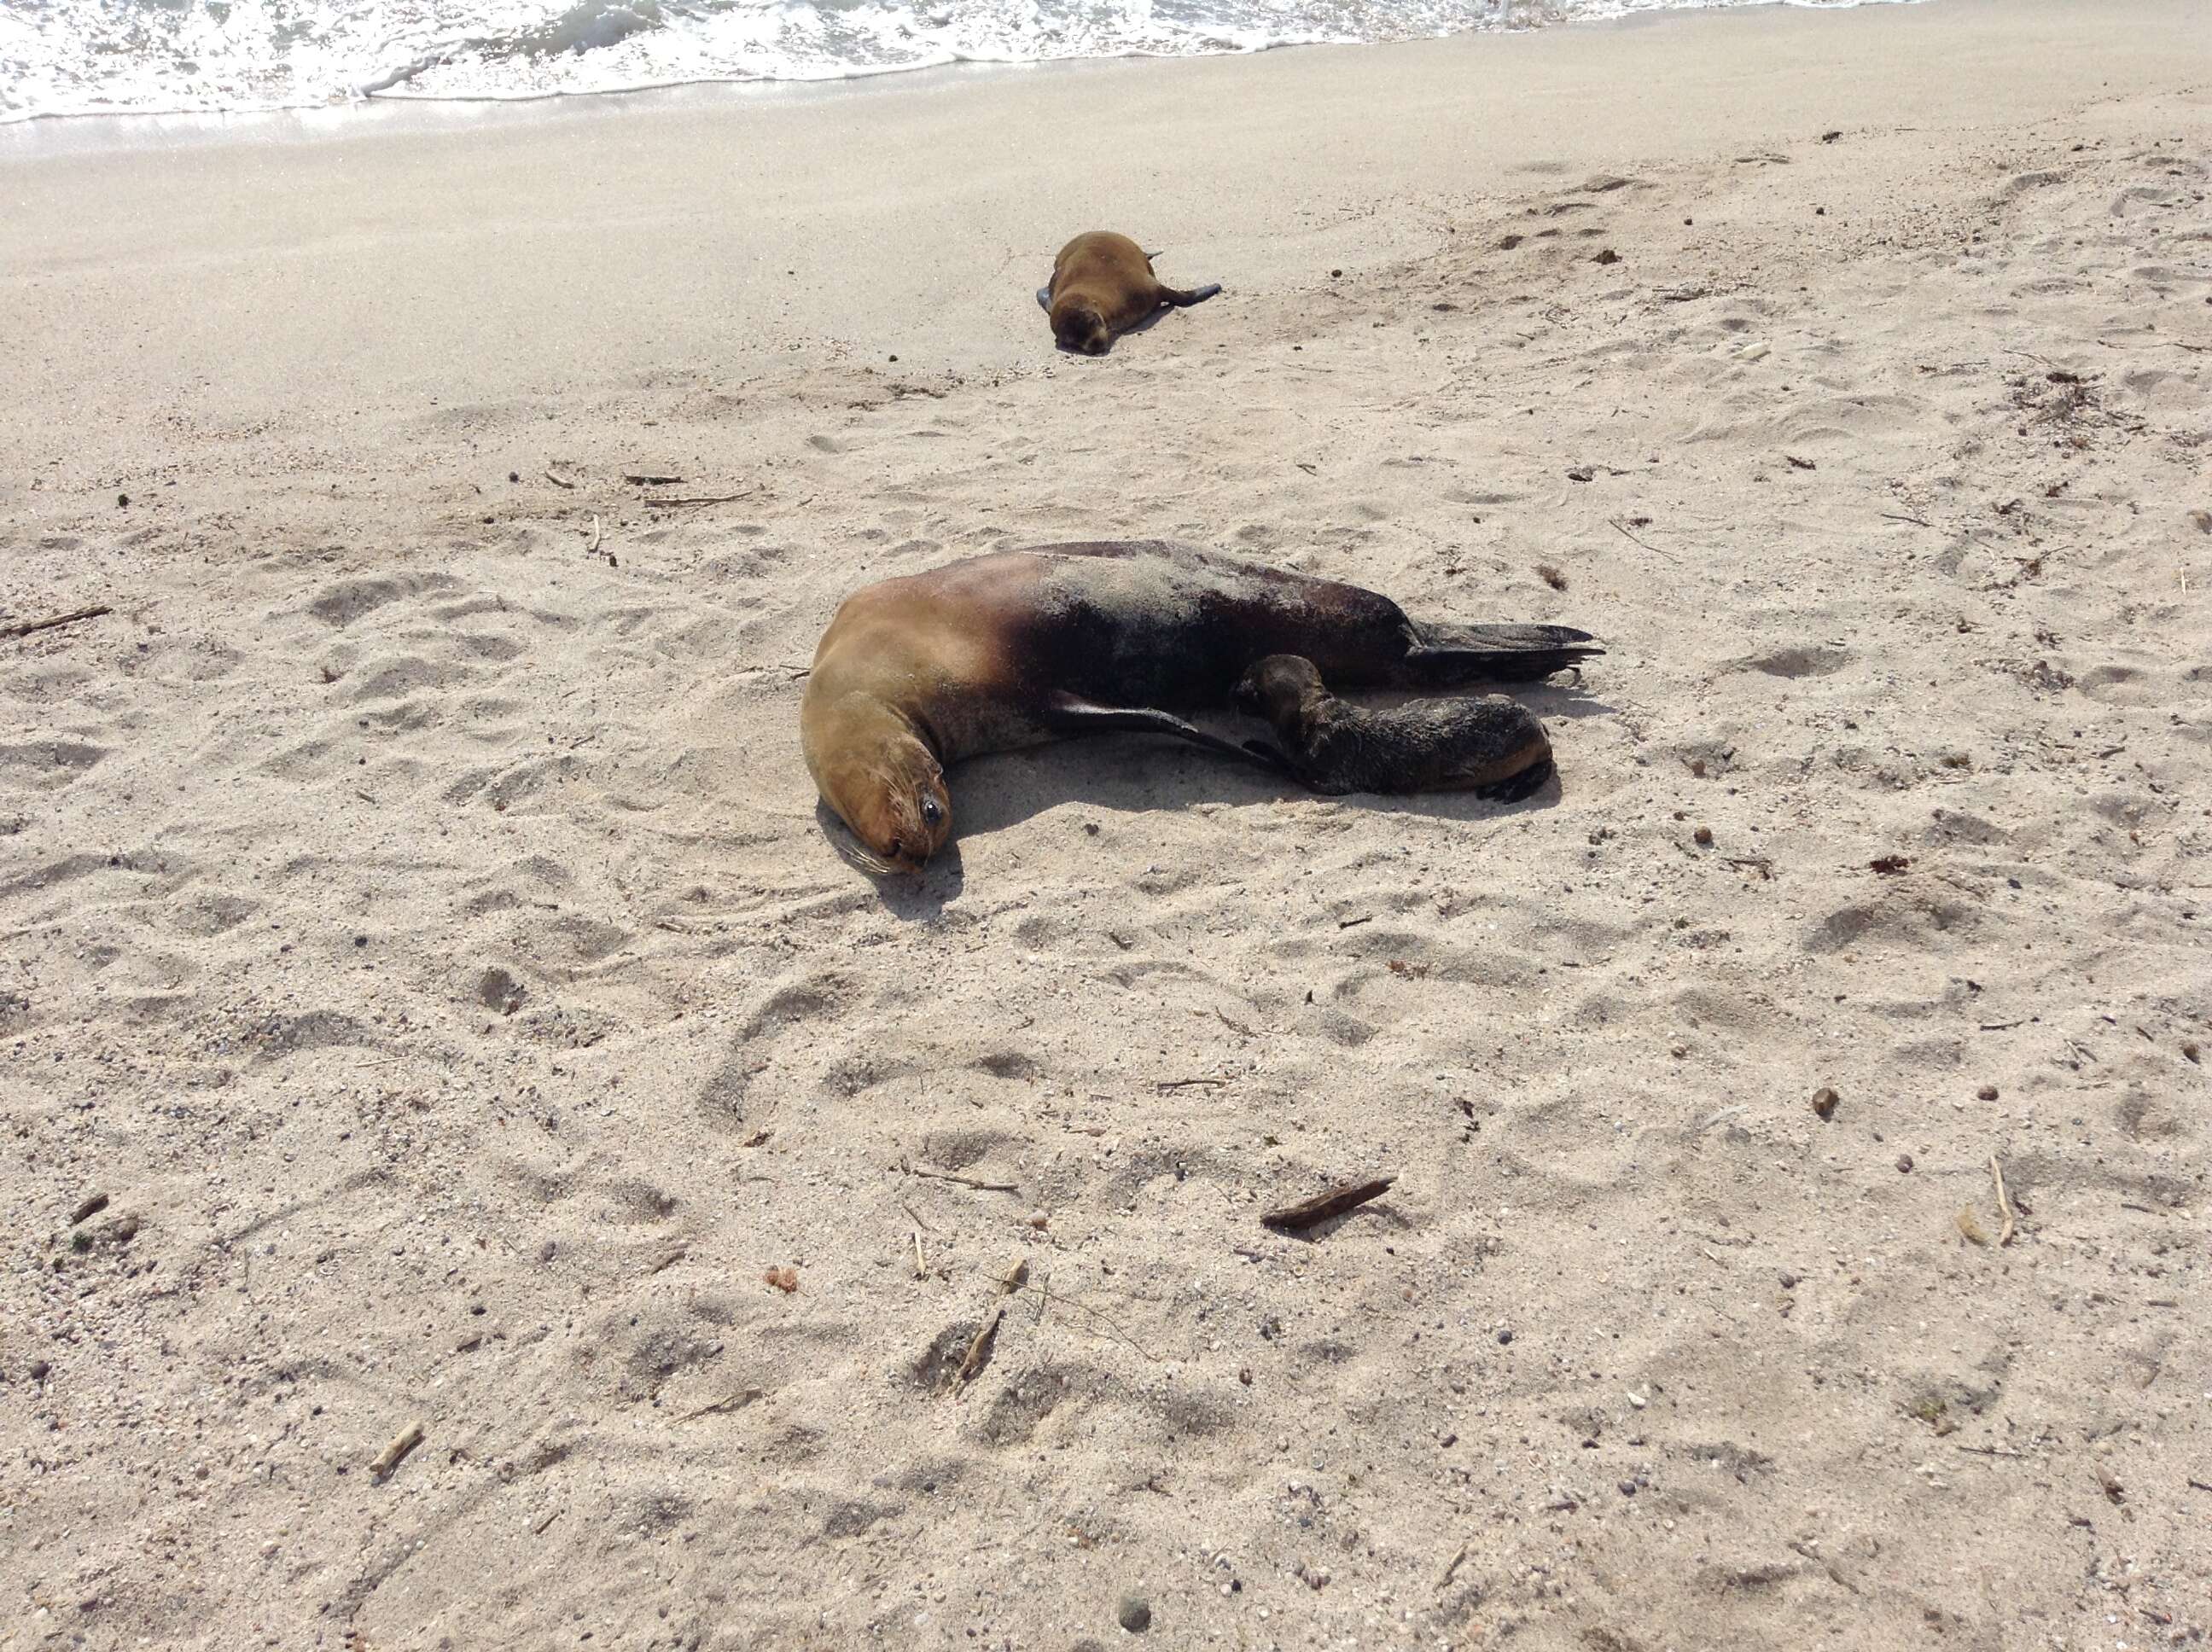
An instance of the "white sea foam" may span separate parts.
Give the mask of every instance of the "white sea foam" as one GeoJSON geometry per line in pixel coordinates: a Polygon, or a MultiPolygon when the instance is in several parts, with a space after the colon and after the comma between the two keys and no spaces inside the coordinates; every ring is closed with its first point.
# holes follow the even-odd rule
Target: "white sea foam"
{"type": "MultiPolygon", "coordinates": [[[[1518,27],[1740,0],[0,0],[0,122],[54,115],[127,112],[222,112],[319,106],[372,97],[511,99],[713,82],[829,80],[957,63],[1019,63],[1079,58],[1238,53],[1294,44],[1367,42],[1518,27]]],[[[1856,0],[1791,0],[1803,5],[1849,5],[1856,0]]]]}

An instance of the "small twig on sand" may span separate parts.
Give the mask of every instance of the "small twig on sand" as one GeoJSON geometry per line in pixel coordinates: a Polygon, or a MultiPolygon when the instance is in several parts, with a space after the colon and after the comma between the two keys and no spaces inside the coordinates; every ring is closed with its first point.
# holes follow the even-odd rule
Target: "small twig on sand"
{"type": "Polygon", "coordinates": [[[1925,519],[1913,515],[1889,513],[1880,513],[1883,519],[1908,523],[1932,529],[1935,525],[1925,519]]]}
{"type": "Polygon", "coordinates": [[[576,485],[574,482],[565,477],[554,470],[549,467],[544,472],[545,478],[558,487],[568,490],[573,490],[576,485]]]}
{"type": "Polygon", "coordinates": [[[419,1423],[410,1426],[392,1442],[368,1467],[372,1478],[380,1482],[388,1478],[408,1455],[422,1444],[426,1437],[424,1426],[419,1423]]]}
{"type": "Polygon", "coordinates": [[[1678,562],[1678,558],[1643,540],[1619,520],[1607,519],[1609,525],[1634,544],[1670,562],[1678,562]]]}
{"type": "Polygon", "coordinates": [[[650,486],[680,484],[686,478],[678,475],[647,473],[624,473],[623,481],[632,485],[650,486]]]}
{"type": "Polygon", "coordinates": [[[542,1536],[565,1510],[556,1508],[533,1526],[533,1535],[542,1536]]]}
{"type": "Polygon", "coordinates": [[[1449,1586],[1467,1557],[1469,1549],[1464,1544],[1458,1550],[1451,1560],[1444,1568],[1435,1586],[1439,1590],[1449,1586]]]}
{"type": "Polygon", "coordinates": [[[592,519],[590,541],[586,547],[587,554],[593,554],[599,551],[603,538],[601,519],[596,513],[592,519]]]}
{"type": "Polygon", "coordinates": [[[36,621],[12,623],[0,629],[0,639],[15,639],[106,615],[112,611],[109,605],[99,605],[36,621]]]}
{"type": "MultiPolygon", "coordinates": [[[[1064,1296],[1049,1300],[1055,1305],[1073,1309],[1103,1326],[1114,1336],[1147,1361],[1155,1364],[1161,1363],[1161,1357],[1139,1342],[1109,1316],[1078,1298],[1064,1296]]],[[[1042,1296],[1048,1296],[1048,1287],[1041,1285],[1040,1324],[1042,1317],[1042,1296]]]]}
{"type": "Polygon", "coordinates": [[[1338,923],[1340,930],[1364,925],[1373,921],[1373,914],[1369,914],[1342,920],[1338,923]]]}
{"type": "Polygon", "coordinates": [[[1004,1309],[1000,1309],[973,1339],[959,1367],[954,1374],[949,1385],[950,1390],[957,1394],[983,1370],[989,1361],[996,1333],[1004,1316],[1004,1309]]]}
{"type": "Polygon", "coordinates": [[[689,1248],[685,1245],[677,1245],[657,1259],[648,1271],[648,1275],[658,1274],[684,1260],[689,1254],[689,1248]]]}
{"type": "Polygon", "coordinates": [[[1961,1444],[1954,1448],[1962,1452],[1994,1457],[2024,1459],[2027,1454],[2014,1449],[1995,1446],[1961,1444]]]}
{"type": "Polygon", "coordinates": [[[1227,1078],[1216,1077],[1194,1077],[1189,1078],[1156,1081],[1158,1089],[1164,1093],[1187,1087],[1200,1086],[1224,1087],[1232,1082],[1227,1078]]]}
{"type": "Polygon", "coordinates": [[[928,1272],[924,1248],[920,1230],[916,1229],[910,1234],[915,1252],[915,1277],[918,1279],[926,1278],[928,1272]]]}
{"type": "Polygon", "coordinates": [[[902,1160],[900,1167],[905,1173],[915,1176],[951,1182],[981,1191],[1012,1193],[1019,1193],[1019,1187],[1016,1184],[988,1182],[957,1174],[912,1166],[909,1163],[902,1160]]]}
{"type": "Polygon", "coordinates": [[[1350,1211],[1381,1196],[1393,1186],[1396,1177],[1393,1175],[1362,1183],[1333,1188],[1312,1199],[1264,1213],[1261,1219],[1263,1225],[1283,1230],[1296,1230],[1311,1227],[1329,1218],[1350,1211]]]}
{"type": "Polygon", "coordinates": [[[744,499],[757,491],[757,488],[750,488],[734,493],[715,495],[648,496],[642,501],[649,507],[664,507],[712,505],[744,499]]]}
{"type": "Polygon", "coordinates": [[[2034,1017],[2026,1017],[2020,1019],[1999,1023],[1979,1023],[1978,1030],[1986,1032],[2011,1029],[2028,1023],[2034,1017]]]}
{"type": "Polygon", "coordinates": [[[998,1294],[1001,1296],[1012,1295],[1022,1289],[1027,1281],[1029,1274],[1029,1264],[1026,1257],[1017,1260],[998,1283],[998,1294]]]}
{"type": "Polygon", "coordinates": [[[1993,1154],[1990,1160],[1990,1167],[1995,1186],[1996,1201],[2001,1213],[2002,1225],[1998,1243],[2001,1248],[2010,1244],[2015,1236],[2016,1227],[2013,1207],[2008,1195],[2000,1162],[1993,1154]]]}
{"type": "Polygon", "coordinates": [[[762,1398],[763,1392],[757,1388],[740,1390],[686,1414],[682,1420],[690,1421],[710,1415],[721,1414],[742,1409],[762,1398]]]}

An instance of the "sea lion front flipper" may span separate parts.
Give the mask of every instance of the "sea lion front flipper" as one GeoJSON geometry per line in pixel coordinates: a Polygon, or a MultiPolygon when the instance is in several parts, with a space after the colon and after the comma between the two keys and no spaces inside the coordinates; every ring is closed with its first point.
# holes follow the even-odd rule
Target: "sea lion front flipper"
{"type": "Polygon", "coordinates": [[[1219,294],[1223,289],[1219,283],[1216,282],[1189,289],[1177,289],[1161,285],[1158,289],[1161,300],[1168,305],[1181,307],[1195,305],[1219,294]]]}
{"type": "Polygon", "coordinates": [[[1050,310],[1050,288],[1048,284],[1036,289],[1035,296],[1041,307],[1049,313],[1050,310]]]}
{"type": "Polygon", "coordinates": [[[1282,771],[1288,767],[1277,754],[1231,744],[1169,714],[1152,708],[1103,707],[1067,694],[1057,695],[1045,714],[1048,726],[1055,732],[1066,735],[1120,732],[1147,732],[1170,735],[1239,762],[1282,771]]]}

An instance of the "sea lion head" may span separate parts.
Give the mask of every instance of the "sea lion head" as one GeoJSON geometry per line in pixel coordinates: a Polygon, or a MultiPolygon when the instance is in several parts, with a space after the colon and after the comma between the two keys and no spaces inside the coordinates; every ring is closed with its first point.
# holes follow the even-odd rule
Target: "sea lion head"
{"type": "Polygon", "coordinates": [[[1066,350],[1095,356],[1107,354],[1112,340],[1104,319],[1097,307],[1080,302],[1073,302],[1054,309],[1050,320],[1057,343],[1066,350]]]}
{"type": "Polygon", "coordinates": [[[871,870],[881,872],[917,873],[951,835],[951,805],[940,762],[905,718],[880,701],[856,694],[835,706],[818,729],[810,726],[806,753],[823,796],[858,840],[871,870]]]}
{"type": "Polygon", "coordinates": [[[1309,695],[1325,688],[1318,669],[1306,658],[1288,653],[1267,656],[1252,665],[1232,689],[1231,702],[1242,712],[1273,721],[1299,707],[1309,695]]]}

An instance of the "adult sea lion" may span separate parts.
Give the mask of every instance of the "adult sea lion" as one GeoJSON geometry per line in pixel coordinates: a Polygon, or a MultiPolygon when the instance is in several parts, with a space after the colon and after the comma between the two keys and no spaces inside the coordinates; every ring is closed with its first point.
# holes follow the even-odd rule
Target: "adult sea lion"
{"type": "Polygon", "coordinates": [[[1163,542],[1085,542],[994,553],[865,587],[845,600],[819,642],[800,709],[804,753],[822,798],[860,841],[873,870],[914,872],[945,843],[952,826],[945,768],[965,757],[1095,732],[1142,729],[1171,735],[1244,762],[1271,761],[1190,726],[1167,708],[1221,707],[1250,665],[1273,654],[1297,653],[1345,687],[1441,688],[1474,681],[1534,680],[1602,651],[1587,633],[1560,626],[1419,624],[1387,598],[1357,587],[1243,562],[1163,542]]]}
{"type": "Polygon", "coordinates": [[[1071,351],[1094,355],[1106,354],[1115,336],[1143,322],[1164,306],[1186,307],[1203,301],[1222,291],[1218,282],[1183,291],[1158,282],[1148,255],[1136,241],[1116,233],[1093,230],[1074,237],[1057,255],[1051,282],[1036,292],[1039,303],[1046,309],[1056,343],[1071,351]]]}
{"type": "Polygon", "coordinates": [[[1233,704],[1273,724],[1289,769],[1308,788],[1326,794],[1468,790],[1499,801],[1527,796],[1552,773],[1551,747],[1539,720],[1527,708],[1501,697],[1417,700],[1385,711],[1352,707],[1329,691],[1311,660],[1279,653],[1254,664],[1232,691],[1233,704]]]}

